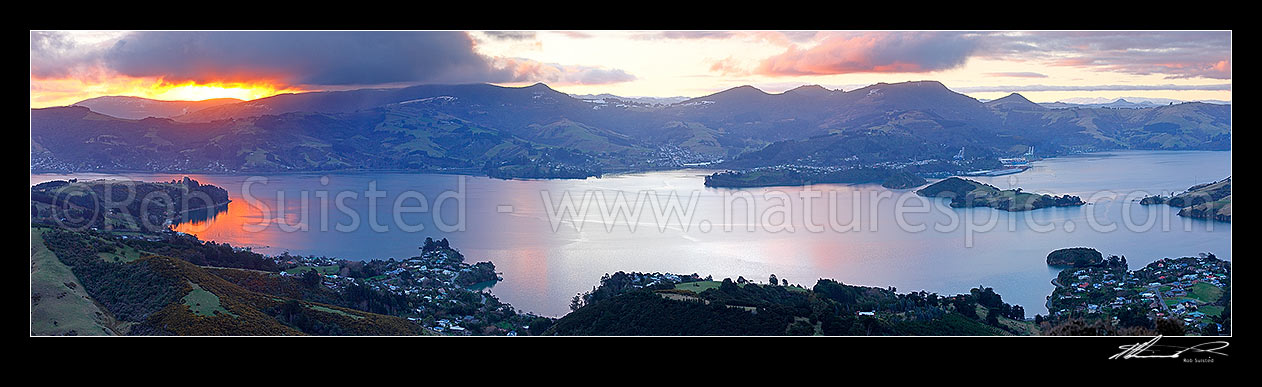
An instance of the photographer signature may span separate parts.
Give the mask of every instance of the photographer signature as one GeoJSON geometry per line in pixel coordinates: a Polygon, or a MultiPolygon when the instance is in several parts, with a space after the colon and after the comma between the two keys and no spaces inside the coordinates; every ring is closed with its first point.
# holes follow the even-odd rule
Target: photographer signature
{"type": "Polygon", "coordinates": [[[1130,345],[1124,345],[1117,347],[1123,351],[1112,356],[1108,359],[1155,358],[1159,358],[1176,359],[1185,352],[1192,351],[1196,353],[1202,353],[1228,356],[1225,354],[1217,351],[1227,347],[1229,343],[1222,341],[1217,341],[1202,343],[1189,347],[1184,347],[1168,345],[1159,345],[1155,344],[1164,336],[1159,335],[1146,342],[1130,345]],[[1153,348],[1163,348],[1167,350],[1176,350],[1168,354],[1158,354],[1153,348]]]}

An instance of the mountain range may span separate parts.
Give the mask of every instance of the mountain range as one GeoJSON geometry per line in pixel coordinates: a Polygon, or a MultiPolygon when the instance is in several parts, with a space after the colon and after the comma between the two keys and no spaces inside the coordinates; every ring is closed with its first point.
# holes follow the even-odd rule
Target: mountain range
{"type": "Polygon", "coordinates": [[[242,100],[233,98],[222,98],[197,101],[167,101],[128,96],[104,96],[89,99],[78,102],[72,105],[86,107],[96,112],[119,118],[130,119],[142,119],[150,117],[167,118],[178,116],[220,105],[243,102],[242,100]]]}
{"type": "Polygon", "coordinates": [[[487,84],[425,85],[402,88],[283,94],[250,101],[216,101],[198,109],[189,105],[152,111],[166,116],[136,119],[136,110],[120,108],[133,99],[105,97],[70,106],[31,110],[31,165],[33,171],[82,171],[249,172],[377,169],[479,173],[502,177],[587,177],[609,172],[673,168],[700,162],[735,168],[790,164],[832,166],[847,160],[867,163],[949,159],[964,147],[968,158],[1015,156],[1036,145],[1040,156],[1109,149],[1230,150],[1230,105],[1187,103],[1131,109],[1095,107],[1052,109],[1015,94],[985,103],[952,91],[935,80],[872,85],[847,92],[806,85],[781,93],[768,93],[751,86],[742,86],[701,97],[665,104],[602,96],[577,98],[541,84],[509,88],[487,84]]]}
{"type": "MultiPolygon", "coordinates": [[[[1050,103],[1046,103],[1040,104],[1046,107],[1053,108],[1096,108],[1100,107],[1113,108],[1146,108],[1183,103],[1187,101],[1164,98],[1126,97],[1122,98],[1111,99],[1101,98],[1072,98],[1050,103]]],[[[1198,102],[1225,105],[1230,105],[1230,102],[1218,100],[1199,100],[1198,102]]]]}

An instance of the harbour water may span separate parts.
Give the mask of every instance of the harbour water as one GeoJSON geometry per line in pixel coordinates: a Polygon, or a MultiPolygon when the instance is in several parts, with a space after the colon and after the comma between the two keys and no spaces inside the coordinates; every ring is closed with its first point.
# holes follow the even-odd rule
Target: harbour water
{"type": "Polygon", "coordinates": [[[1022,305],[1028,316],[1047,313],[1044,302],[1057,271],[1043,261],[1050,251],[1065,247],[1090,246],[1107,255],[1125,255],[1133,270],[1161,258],[1209,253],[1231,260],[1231,224],[1179,217],[1174,207],[1138,205],[1138,199],[1149,194],[1180,192],[1193,185],[1220,180],[1231,174],[1231,152],[1121,151],[1035,161],[1027,171],[1013,175],[968,177],[1004,189],[1021,187],[1024,192],[1078,195],[1089,205],[1010,213],[987,208],[953,209],[942,200],[920,198],[911,190],[891,190],[875,185],[822,184],[813,186],[724,189],[703,187],[704,170],[676,170],[608,176],[583,180],[504,180],[462,175],[383,173],[232,175],[138,174],[32,174],[31,184],[57,179],[129,178],[146,181],[169,180],[186,176],[228,189],[232,201],[224,212],[178,225],[176,230],[268,254],[319,255],[359,260],[413,257],[425,237],[446,238],[471,261],[492,261],[505,279],[488,289],[519,310],[554,316],[564,315],[573,294],[593,289],[603,274],[621,271],[692,273],[765,282],[770,274],[809,287],[822,277],[850,284],[895,288],[900,292],[924,290],[944,294],[960,294],[980,285],[994,288],[1006,302],[1022,305]]]}

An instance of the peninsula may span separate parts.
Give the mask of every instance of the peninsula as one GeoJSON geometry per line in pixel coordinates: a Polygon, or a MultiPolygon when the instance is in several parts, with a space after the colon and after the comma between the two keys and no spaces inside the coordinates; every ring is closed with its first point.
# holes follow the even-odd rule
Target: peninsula
{"type": "Polygon", "coordinates": [[[1177,215],[1188,217],[1216,220],[1226,222],[1231,222],[1231,176],[1216,182],[1197,185],[1189,188],[1185,192],[1167,197],[1159,195],[1151,196],[1143,198],[1140,203],[1144,205],[1163,204],[1181,208],[1177,215]]]}

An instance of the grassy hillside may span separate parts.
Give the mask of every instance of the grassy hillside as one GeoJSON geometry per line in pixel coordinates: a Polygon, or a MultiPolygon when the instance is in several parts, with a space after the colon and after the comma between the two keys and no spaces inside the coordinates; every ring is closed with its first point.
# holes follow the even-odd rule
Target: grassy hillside
{"type": "Polygon", "coordinates": [[[58,260],[56,256],[46,247],[42,236],[46,229],[42,228],[31,228],[31,335],[118,335],[123,328],[119,326],[112,316],[92,299],[70,269],[58,260]]]}
{"type": "Polygon", "coordinates": [[[1231,176],[1219,181],[1196,185],[1182,193],[1168,197],[1159,195],[1143,198],[1140,204],[1167,204],[1171,206],[1182,208],[1178,214],[1183,216],[1231,222],[1231,209],[1232,193],[1231,176]]]}
{"type": "Polygon", "coordinates": [[[370,313],[301,299],[255,292],[228,281],[201,267],[181,259],[151,254],[129,261],[108,259],[98,254],[101,249],[113,251],[114,247],[103,243],[89,233],[52,229],[33,229],[33,242],[38,242],[47,249],[33,251],[33,264],[37,265],[41,274],[34,283],[39,285],[41,300],[32,302],[40,312],[33,317],[33,331],[59,333],[43,323],[53,318],[87,328],[111,324],[110,320],[97,317],[97,312],[84,302],[64,305],[44,302],[47,287],[55,280],[68,278],[66,272],[56,273],[57,266],[46,264],[53,258],[83,283],[76,286],[102,306],[101,315],[116,317],[128,328],[125,333],[131,335],[420,335],[432,333],[421,326],[401,318],[370,313]]]}
{"type": "Polygon", "coordinates": [[[144,321],[143,326],[151,334],[206,335],[294,335],[301,334],[324,335],[418,335],[427,334],[425,329],[405,319],[369,313],[335,306],[252,292],[216,276],[199,267],[177,259],[158,256],[146,257],[156,271],[167,277],[177,277],[185,280],[183,288],[185,295],[180,302],[171,303],[144,321]]]}

